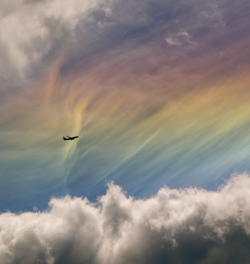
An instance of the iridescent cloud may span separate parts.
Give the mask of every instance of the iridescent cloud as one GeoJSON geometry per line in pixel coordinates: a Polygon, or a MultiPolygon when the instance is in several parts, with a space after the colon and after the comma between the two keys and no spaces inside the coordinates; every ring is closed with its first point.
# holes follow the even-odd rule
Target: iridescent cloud
{"type": "Polygon", "coordinates": [[[174,187],[200,186],[213,188],[235,171],[242,172],[249,169],[248,147],[249,137],[248,74],[249,66],[249,2],[241,0],[235,4],[228,1],[179,1],[174,2],[149,1],[98,1],[82,5],[77,1],[65,1],[62,5],[57,1],[2,2],[1,54],[8,54],[0,65],[2,69],[1,106],[1,172],[2,200],[0,208],[13,210],[30,209],[34,206],[45,208],[51,195],[62,196],[66,194],[85,195],[93,200],[105,191],[106,182],[112,180],[121,185],[131,194],[140,197],[150,196],[165,184],[174,187]],[[72,142],[61,141],[64,135],[80,135],[79,140],[72,142]],[[30,11],[33,16],[26,16],[30,11]]]}

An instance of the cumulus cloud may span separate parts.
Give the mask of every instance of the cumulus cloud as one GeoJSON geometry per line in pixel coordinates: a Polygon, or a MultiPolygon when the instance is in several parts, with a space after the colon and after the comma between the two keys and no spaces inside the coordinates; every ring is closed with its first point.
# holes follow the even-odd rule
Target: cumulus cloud
{"type": "Polygon", "coordinates": [[[249,249],[250,245],[250,179],[248,174],[242,174],[232,178],[217,191],[209,191],[202,189],[191,188],[183,189],[170,189],[166,187],[159,190],[156,196],[143,200],[138,200],[126,196],[119,186],[109,183],[106,195],[102,196],[95,205],[86,199],[76,197],[52,198],[49,204],[50,209],[43,212],[28,212],[17,214],[9,212],[0,214],[0,263],[10,264],[19,263],[46,263],[50,264],[63,263],[96,263],[100,264],[125,263],[249,263],[250,259],[249,249]]]}

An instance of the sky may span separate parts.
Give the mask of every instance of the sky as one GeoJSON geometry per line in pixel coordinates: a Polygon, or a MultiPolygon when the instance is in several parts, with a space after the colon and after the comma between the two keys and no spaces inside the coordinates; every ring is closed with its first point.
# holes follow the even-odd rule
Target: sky
{"type": "Polygon", "coordinates": [[[0,191],[0,263],[44,263],[48,264],[73,263],[117,264],[128,263],[250,263],[249,251],[250,243],[249,231],[250,161],[249,155],[250,135],[250,73],[250,3],[246,0],[126,0],[0,0],[0,191]],[[65,135],[80,137],[73,141],[62,141],[65,135]]]}

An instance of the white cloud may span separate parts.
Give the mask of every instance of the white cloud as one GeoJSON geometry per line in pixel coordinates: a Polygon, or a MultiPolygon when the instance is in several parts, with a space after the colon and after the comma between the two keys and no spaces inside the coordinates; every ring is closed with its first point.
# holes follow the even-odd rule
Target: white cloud
{"type": "Polygon", "coordinates": [[[176,38],[171,37],[167,37],[169,38],[166,38],[167,45],[168,44],[172,46],[178,46],[182,45],[180,41],[176,38]]]}
{"type": "Polygon", "coordinates": [[[90,0],[92,1],[82,0],[69,0],[31,1],[18,1],[12,0],[10,1],[2,1],[0,5],[1,10],[0,17],[0,52],[1,56],[0,67],[0,78],[5,81],[14,84],[24,80],[32,66],[36,65],[55,45],[60,48],[58,43],[62,44],[67,41],[72,41],[74,38],[74,29],[78,22],[87,16],[88,12],[101,5],[105,8],[105,4],[112,1],[90,0]]]}
{"type": "Polygon", "coordinates": [[[170,34],[166,39],[167,44],[171,46],[180,46],[186,44],[193,45],[197,45],[197,43],[193,41],[191,41],[191,39],[187,31],[181,31],[178,33],[174,34],[170,34]]]}
{"type": "Polygon", "coordinates": [[[98,204],[91,204],[87,199],[66,197],[59,199],[50,199],[50,210],[43,212],[28,212],[17,214],[13,214],[9,212],[0,215],[0,263],[24,263],[28,264],[35,263],[98,263],[102,264],[123,263],[164,263],[198,263],[212,263],[220,256],[220,263],[228,263],[231,254],[239,254],[248,261],[250,257],[247,249],[250,243],[250,178],[246,173],[232,178],[216,192],[192,188],[176,190],[165,187],[159,190],[156,196],[143,200],[136,200],[131,197],[126,197],[120,187],[111,183],[106,195],[101,197],[98,204]]]}

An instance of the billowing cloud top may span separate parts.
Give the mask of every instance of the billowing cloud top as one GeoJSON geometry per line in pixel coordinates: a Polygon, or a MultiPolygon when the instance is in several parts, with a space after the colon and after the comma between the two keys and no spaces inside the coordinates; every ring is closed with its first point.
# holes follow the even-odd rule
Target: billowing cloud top
{"type": "Polygon", "coordinates": [[[112,183],[108,185],[107,193],[99,198],[98,204],[92,204],[86,199],[67,196],[61,199],[52,198],[49,204],[50,210],[42,212],[30,212],[15,214],[8,212],[0,215],[0,262],[5,264],[24,263],[28,264],[39,263],[57,264],[62,263],[98,263],[102,264],[125,263],[248,263],[250,259],[249,247],[250,243],[249,205],[250,193],[250,177],[246,174],[233,177],[217,191],[207,191],[203,189],[190,188],[186,189],[170,189],[166,187],[160,189],[156,196],[143,200],[137,200],[132,197],[127,197],[119,186],[112,183]]]}

